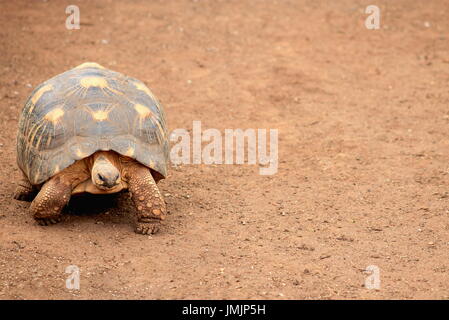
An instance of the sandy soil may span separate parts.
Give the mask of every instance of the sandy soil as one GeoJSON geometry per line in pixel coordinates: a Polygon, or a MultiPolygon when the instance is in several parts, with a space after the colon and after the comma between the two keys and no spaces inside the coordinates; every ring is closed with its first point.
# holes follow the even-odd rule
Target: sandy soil
{"type": "Polygon", "coordinates": [[[263,299],[334,299],[449,298],[449,93],[449,2],[442,0],[419,0],[375,1],[381,10],[381,30],[366,30],[364,9],[374,1],[237,0],[221,1],[0,1],[0,154],[0,298],[7,299],[105,299],[238,298],[263,299]],[[27,211],[29,204],[11,199],[19,173],[15,160],[15,140],[19,113],[32,88],[45,80],[88,60],[145,81],[165,106],[169,129],[192,128],[192,120],[201,120],[204,128],[271,128],[279,130],[279,172],[273,176],[260,176],[255,165],[186,165],[170,168],[170,176],[159,184],[171,211],[160,233],[151,237],[135,234],[129,222],[133,209],[126,195],[75,199],[66,210],[66,221],[51,227],[38,226],[27,211]],[[81,11],[81,30],[67,30],[65,9],[68,4],[77,4],[81,11]],[[77,265],[81,270],[81,288],[78,292],[65,288],[66,266],[77,265]],[[381,289],[369,291],[364,285],[369,264],[380,268],[381,289]]]}

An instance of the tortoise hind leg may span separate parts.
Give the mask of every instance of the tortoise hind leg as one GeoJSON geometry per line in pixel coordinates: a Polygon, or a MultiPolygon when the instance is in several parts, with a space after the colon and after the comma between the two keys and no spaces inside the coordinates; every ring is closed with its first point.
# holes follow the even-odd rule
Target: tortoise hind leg
{"type": "Polygon", "coordinates": [[[137,210],[137,219],[135,232],[141,234],[153,234],[159,231],[161,220],[165,219],[166,207],[165,202],[161,195],[149,168],[139,164],[135,163],[128,168],[128,185],[131,196],[137,210]]]}
{"type": "Polygon", "coordinates": [[[22,201],[32,201],[35,196],[36,196],[37,192],[37,190],[31,184],[27,178],[23,175],[23,176],[19,182],[14,193],[14,199],[22,201]]]}
{"type": "Polygon", "coordinates": [[[36,197],[30,206],[30,210],[35,220],[41,225],[50,225],[59,222],[61,218],[61,212],[70,199],[72,189],[71,184],[66,182],[59,176],[55,176],[44,184],[36,197]]]}

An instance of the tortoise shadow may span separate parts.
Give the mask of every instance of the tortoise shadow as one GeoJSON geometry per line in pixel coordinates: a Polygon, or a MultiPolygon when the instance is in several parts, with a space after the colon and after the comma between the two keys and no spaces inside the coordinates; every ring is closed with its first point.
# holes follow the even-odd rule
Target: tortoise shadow
{"type": "Polygon", "coordinates": [[[73,216],[91,216],[104,214],[115,210],[123,205],[123,193],[108,194],[102,195],[97,195],[86,193],[73,196],[64,210],[64,214],[67,214],[73,216]]]}

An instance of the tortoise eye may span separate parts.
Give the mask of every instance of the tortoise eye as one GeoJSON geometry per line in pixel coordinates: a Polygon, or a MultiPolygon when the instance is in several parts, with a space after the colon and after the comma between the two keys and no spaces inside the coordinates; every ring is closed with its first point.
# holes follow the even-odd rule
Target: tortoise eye
{"type": "Polygon", "coordinates": [[[105,180],[104,181],[105,178],[100,174],[97,175],[100,180],[104,182],[105,180]]]}

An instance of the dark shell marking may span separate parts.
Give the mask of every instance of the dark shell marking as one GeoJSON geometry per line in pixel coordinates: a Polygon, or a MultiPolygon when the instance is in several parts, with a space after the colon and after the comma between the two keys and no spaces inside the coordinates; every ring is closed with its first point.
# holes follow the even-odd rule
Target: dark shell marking
{"type": "Polygon", "coordinates": [[[41,84],[32,92],[23,109],[19,123],[19,130],[17,140],[17,160],[19,166],[33,185],[41,184],[76,161],[89,156],[99,150],[112,150],[122,155],[131,157],[165,177],[167,173],[167,165],[169,150],[165,117],[163,108],[143,82],[104,68],[96,63],[84,63],[41,84]]]}

